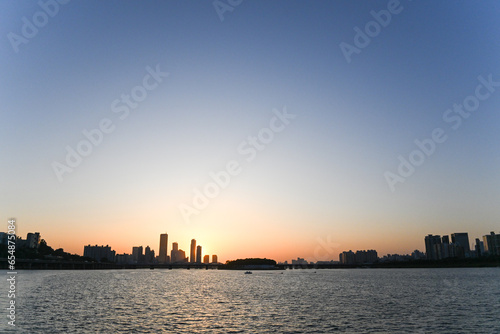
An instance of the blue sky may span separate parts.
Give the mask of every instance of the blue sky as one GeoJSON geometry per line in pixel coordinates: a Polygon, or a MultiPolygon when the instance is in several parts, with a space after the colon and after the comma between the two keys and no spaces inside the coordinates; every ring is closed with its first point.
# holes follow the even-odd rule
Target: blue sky
{"type": "Polygon", "coordinates": [[[500,89],[495,90],[455,131],[443,119],[444,112],[475,93],[479,75],[500,82],[499,4],[495,1],[471,2],[401,1],[388,24],[348,63],[339,46],[343,42],[354,45],[355,30],[374,20],[370,12],[386,10],[391,1],[319,1],[246,1],[224,13],[222,22],[212,2],[192,1],[92,1],[58,4],[59,11],[26,43],[18,45],[17,53],[8,38],[10,32],[22,37],[23,17],[30,21],[42,8],[34,1],[1,1],[0,89],[0,145],[2,151],[0,211],[6,224],[9,217],[17,217],[21,234],[37,230],[50,244],[81,254],[84,244],[110,244],[120,252],[130,252],[132,246],[148,244],[156,249],[159,234],[166,232],[186,250],[192,237],[225,260],[239,256],[270,256],[282,260],[297,256],[313,258],[319,239],[328,236],[337,244],[332,259],[342,250],[376,248],[380,253],[407,252],[423,247],[423,236],[429,233],[444,234],[467,231],[473,239],[498,229],[500,189],[499,121],[500,89]],[[209,173],[221,171],[231,159],[240,162],[242,171],[187,224],[178,207],[192,204],[194,188],[201,189],[211,181],[209,173]],[[407,158],[416,147],[413,140],[429,138],[435,128],[442,128],[447,136],[404,183],[398,183],[392,192],[383,174],[397,171],[400,155],[407,158]],[[54,161],[64,163],[67,145],[76,149],[84,130],[96,129],[105,117],[115,127],[72,172],[64,174],[61,183],[52,167],[54,161]],[[296,117],[249,163],[237,150],[239,144],[268,126],[276,111],[284,108],[296,117]],[[110,104],[144,83],[147,67],[169,73],[123,121],[110,104]]]}

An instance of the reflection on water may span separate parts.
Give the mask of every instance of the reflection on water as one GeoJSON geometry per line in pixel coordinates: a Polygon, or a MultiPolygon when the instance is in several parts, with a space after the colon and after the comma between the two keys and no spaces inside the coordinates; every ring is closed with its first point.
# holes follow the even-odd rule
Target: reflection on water
{"type": "MultiPolygon", "coordinates": [[[[397,332],[402,333],[500,333],[500,268],[464,269],[380,269],[256,271],[247,276],[241,271],[191,270],[60,271],[24,271],[19,273],[18,291],[17,332],[24,333],[265,333],[273,332],[300,333],[366,332],[375,333],[397,332]]],[[[2,296],[6,296],[6,283],[0,287],[2,296]]],[[[6,320],[0,328],[6,329],[6,320]]]]}

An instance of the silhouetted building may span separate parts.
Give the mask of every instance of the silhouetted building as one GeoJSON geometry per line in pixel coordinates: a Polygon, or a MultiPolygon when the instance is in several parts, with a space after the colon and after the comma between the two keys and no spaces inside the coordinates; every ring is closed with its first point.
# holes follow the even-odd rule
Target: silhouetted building
{"type": "Polygon", "coordinates": [[[474,249],[475,257],[477,257],[477,258],[481,257],[485,254],[484,245],[483,241],[482,241],[478,238],[475,239],[475,244],[474,249]]]}
{"type": "Polygon", "coordinates": [[[450,242],[449,237],[448,235],[444,235],[442,238],[442,244],[449,244],[450,242]]]}
{"type": "Polygon", "coordinates": [[[496,256],[500,255],[500,234],[495,234],[494,232],[490,232],[490,235],[487,235],[483,236],[484,251],[490,255],[492,255],[496,256]]]}
{"type": "Polygon", "coordinates": [[[355,264],[356,262],[356,260],[355,253],[350,250],[347,252],[345,251],[340,254],[339,255],[340,263],[343,264],[355,264]]]}
{"type": "Polygon", "coordinates": [[[8,234],[4,232],[0,232],[0,245],[7,245],[8,243],[8,234]]]}
{"type": "Polygon", "coordinates": [[[133,247],[132,250],[132,258],[134,263],[139,263],[143,262],[143,247],[141,246],[137,246],[139,247],[133,247]]]}
{"type": "Polygon", "coordinates": [[[116,262],[116,263],[121,264],[129,264],[133,263],[132,256],[133,255],[129,254],[123,253],[125,254],[118,254],[115,256],[116,262]]]}
{"type": "Polygon", "coordinates": [[[160,240],[158,260],[159,263],[162,264],[168,263],[168,250],[167,252],[168,246],[168,234],[164,233],[166,234],[160,234],[160,240]]]}
{"type": "Polygon", "coordinates": [[[153,263],[155,258],[155,254],[154,250],[151,250],[149,246],[146,246],[144,255],[145,261],[145,262],[149,264],[153,263]]]}
{"type": "Polygon", "coordinates": [[[439,258],[438,251],[440,248],[441,242],[441,238],[439,235],[435,235],[429,234],[423,239],[425,240],[426,256],[428,260],[438,260],[439,258]]]}
{"type": "Polygon", "coordinates": [[[217,255],[212,255],[212,263],[218,263],[218,259],[217,255]]]}
{"type": "Polygon", "coordinates": [[[296,260],[292,259],[292,265],[306,265],[309,263],[303,258],[298,257],[296,260]]]}
{"type": "Polygon", "coordinates": [[[88,246],[84,246],[84,257],[88,257],[94,259],[99,262],[103,261],[114,262],[115,260],[115,251],[111,250],[111,247],[107,245],[105,246],[100,246],[94,245],[96,246],[86,245],[88,246]]]}
{"type": "Polygon", "coordinates": [[[412,256],[407,254],[403,255],[399,254],[387,254],[380,259],[380,262],[404,262],[412,260],[412,256]]]}
{"type": "Polygon", "coordinates": [[[205,264],[209,264],[210,262],[210,257],[209,255],[205,255],[203,258],[203,263],[205,264]]]}
{"type": "Polygon", "coordinates": [[[368,250],[366,253],[367,263],[374,263],[378,261],[378,255],[376,251],[377,250],[368,250]]]}
{"type": "Polygon", "coordinates": [[[196,263],[201,263],[202,259],[202,249],[201,245],[198,245],[196,248],[196,263]]]}
{"type": "Polygon", "coordinates": [[[413,260],[422,260],[426,258],[426,257],[425,253],[422,252],[418,250],[414,250],[416,251],[412,252],[411,256],[413,260]]]}
{"type": "Polygon", "coordinates": [[[178,243],[176,242],[175,241],[172,245],[171,257],[171,261],[172,263],[187,262],[187,259],[183,250],[178,248],[178,243]]]}
{"type": "Polygon", "coordinates": [[[374,250],[367,250],[369,251],[363,250],[357,250],[355,254],[354,260],[356,264],[366,264],[373,263],[377,262],[378,258],[377,252],[374,250]]]}
{"type": "Polygon", "coordinates": [[[191,263],[195,263],[196,261],[196,240],[194,239],[191,240],[190,251],[190,261],[191,263]]]}
{"type": "Polygon", "coordinates": [[[34,232],[36,233],[29,233],[27,234],[26,245],[27,248],[32,248],[38,249],[40,242],[40,233],[38,232],[34,232]]]}
{"type": "Polygon", "coordinates": [[[180,260],[180,256],[178,250],[178,244],[177,242],[173,242],[172,244],[171,257],[171,262],[174,263],[179,261],[180,260]]]}
{"type": "Polygon", "coordinates": [[[452,243],[455,244],[457,257],[462,258],[463,258],[469,255],[470,251],[470,245],[469,240],[468,233],[455,233],[451,234],[452,243]]]}
{"type": "Polygon", "coordinates": [[[188,262],[188,258],[186,256],[186,252],[181,249],[179,249],[178,252],[178,258],[180,262],[188,262]]]}
{"type": "Polygon", "coordinates": [[[359,264],[366,263],[367,261],[366,251],[363,251],[357,250],[355,254],[355,263],[359,264]]]}

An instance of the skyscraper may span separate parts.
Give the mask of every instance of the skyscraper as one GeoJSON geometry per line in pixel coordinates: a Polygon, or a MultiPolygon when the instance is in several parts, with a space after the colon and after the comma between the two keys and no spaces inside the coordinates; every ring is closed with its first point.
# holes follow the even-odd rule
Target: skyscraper
{"type": "Polygon", "coordinates": [[[496,234],[493,232],[491,232],[490,235],[484,235],[483,237],[484,251],[488,253],[490,255],[500,255],[500,234],[496,234]]]}
{"type": "Polygon", "coordinates": [[[187,262],[186,252],[181,249],[180,249],[176,252],[178,252],[178,258],[179,260],[177,261],[183,262],[187,262]]]}
{"type": "Polygon", "coordinates": [[[159,256],[158,262],[161,264],[167,263],[168,254],[167,250],[168,246],[168,234],[164,233],[166,234],[160,234],[159,256]]]}
{"type": "Polygon", "coordinates": [[[191,263],[195,263],[196,257],[195,259],[196,245],[196,240],[194,239],[191,240],[190,255],[190,261],[191,263]]]}
{"type": "Polygon", "coordinates": [[[470,245],[468,235],[468,233],[455,233],[451,235],[452,241],[454,243],[459,245],[463,247],[466,252],[470,251],[470,245]]]}
{"type": "Polygon", "coordinates": [[[198,245],[196,249],[196,263],[201,263],[202,261],[202,249],[201,245],[198,245]]]}
{"type": "Polygon", "coordinates": [[[138,263],[142,262],[143,258],[143,247],[141,246],[137,246],[139,247],[133,247],[132,250],[132,258],[134,262],[134,263],[138,263]]]}
{"type": "Polygon", "coordinates": [[[438,248],[440,247],[441,243],[441,238],[439,235],[435,235],[429,234],[429,235],[425,237],[426,256],[428,260],[437,260],[439,259],[438,252],[438,248]]]}
{"type": "Polygon", "coordinates": [[[218,263],[218,259],[217,255],[212,255],[212,263],[218,263]]]}
{"type": "Polygon", "coordinates": [[[452,234],[451,235],[452,241],[458,249],[457,250],[457,256],[462,258],[468,256],[468,255],[470,251],[470,245],[468,235],[468,233],[454,233],[452,234]]]}
{"type": "Polygon", "coordinates": [[[155,254],[154,250],[151,250],[149,246],[147,246],[144,253],[145,263],[153,263],[154,261],[155,254]]]}
{"type": "Polygon", "coordinates": [[[171,262],[174,263],[180,261],[181,256],[179,253],[178,244],[179,243],[176,242],[172,243],[171,258],[171,262]]]}
{"type": "Polygon", "coordinates": [[[210,256],[209,255],[205,255],[203,258],[203,263],[205,264],[209,264],[210,260],[210,256]]]}
{"type": "Polygon", "coordinates": [[[475,241],[475,251],[476,257],[481,257],[483,255],[484,251],[484,245],[482,241],[481,242],[479,238],[476,238],[475,241]]]}

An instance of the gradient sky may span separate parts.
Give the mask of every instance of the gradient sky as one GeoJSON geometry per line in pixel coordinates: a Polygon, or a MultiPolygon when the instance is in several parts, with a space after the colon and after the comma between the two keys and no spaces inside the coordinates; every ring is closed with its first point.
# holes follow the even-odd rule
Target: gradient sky
{"type": "Polygon", "coordinates": [[[445,111],[475,92],[480,74],[500,82],[500,3],[496,1],[400,1],[401,11],[348,63],[339,46],[342,42],[354,44],[355,28],[374,20],[370,12],[387,9],[388,1],[282,1],[245,1],[226,13],[222,22],[211,1],[74,1],[59,6],[59,11],[15,52],[8,36],[10,32],[22,36],[23,16],[31,22],[41,8],[36,1],[0,1],[0,37],[0,142],[2,161],[0,168],[0,215],[6,230],[8,217],[17,217],[19,235],[39,231],[50,246],[81,255],[85,244],[108,244],[119,253],[130,253],[133,246],[150,245],[157,253],[160,233],[169,233],[169,251],[174,240],[187,252],[192,238],[204,247],[204,254],[218,254],[221,261],[244,257],[267,257],[282,261],[300,256],[312,260],[338,259],[339,251],[376,248],[380,255],[424,250],[424,235],[469,232],[470,240],[499,229],[500,171],[500,86],[455,131],[442,119],[445,111]],[[406,158],[417,148],[413,140],[429,138],[435,128],[442,128],[448,137],[404,183],[398,183],[392,192],[383,174],[397,171],[400,155],[406,158]],[[224,170],[231,159],[240,162],[241,172],[187,224],[179,210],[181,204],[192,205],[194,188],[201,189],[211,180],[209,173],[224,170]],[[107,117],[115,127],[76,168],[59,182],[51,164],[55,161],[65,164],[66,146],[74,148],[85,138],[81,131],[94,129],[107,117]],[[238,150],[239,144],[268,126],[274,110],[284,109],[296,116],[250,163],[238,150]],[[110,105],[142,83],[148,67],[170,73],[123,121],[110,105]]]}

